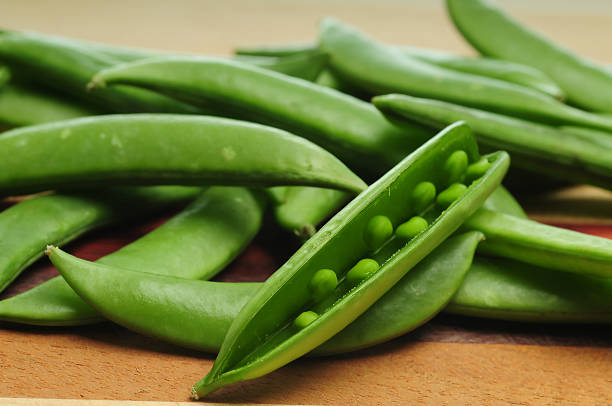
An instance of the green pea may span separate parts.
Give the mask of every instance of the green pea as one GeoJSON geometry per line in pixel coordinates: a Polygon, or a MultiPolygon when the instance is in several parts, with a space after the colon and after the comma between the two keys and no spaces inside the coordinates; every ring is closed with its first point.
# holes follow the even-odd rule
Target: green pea
{"type": "Polygon", "coordinates": [[[310,282],[309,286],[314,300],[319,301],[322,299],[335,289],[338,283],[337,275],[333,270],[329,269],[321,269],[315,273],[310,282]]]}
{"type": "Polygon", "coordinates": [[[396,231],[396,236],[403,240],[409,240],[413,238],[428,227],[428,222],[423,218],[419,216],[414,216],[399,226],[396,231]]]}
{"type": "Polygon", "coordinates": [[[473,163],[468,166],[465,172],[465,181],[470,182],[483,176],[489,168],[490,164],[488,160],[484,157],[473,163]]]}
{"type": "Polygon", "coordinates": [[[436,197],[436,188],[434,184],[430,182],[425,181],[418,183],[414,189],[413,189],[411,198],[414,211],[418,213],[422,212],[436,197]]]}
{"type": "Polygon", "coordinates": [[[347,272],[346,279],[349,284],[355,285],[364,280],[368,278],[378,270],[381,266],[375,260],[368,258],[364,258],[358,262],[347,272]]]}
{"type": "Polygon", "coordinates": [[[462,150],[457,150],[450,155],[447,159],[444,165],[443,169],[447,176],[447,184],[452,184],[461,181],[468,166],[469,160],[466,152],[462,150]]]}
{"type": "Polygon", "coordinates": [[[467,186],[463,184],[459,183],[454,183],[447,188],[438,195],[437,200],[437,204],[441,207],[445,208],[449,206],[456,200],[462,196],[467,190],[467,186]]]}
{"type": "Polygon", "coordinates": [[[294,326],[301,330],[302,329],[306,327],[318,318],[319,315],[316,312],[312,311],[306,311],[299,314],[294,321],[294,326]]]}
{"type": "Polygon", "coordinates": [[[374,250],[380,247],[393,233],[393,226],[391,220],[386,216],[382,215],[378,215],[371,218],[368,222],[365,228],[363,237],[366,244],[370,249],[374,250]]]}

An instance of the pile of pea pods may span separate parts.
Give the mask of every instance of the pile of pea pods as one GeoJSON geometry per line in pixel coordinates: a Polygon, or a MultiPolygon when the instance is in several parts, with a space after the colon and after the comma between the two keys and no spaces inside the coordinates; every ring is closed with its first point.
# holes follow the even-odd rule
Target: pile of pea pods
{"type": "Polygon", "coordinates": [[[446,52],[380,43],[357,29],[332,18],[323,19],[316,43],[239,48],[233,58],[219,58],[116,47],[30,32],[0,31],[0,140],[0,197],[30,195],[0,213],[0,291],[46,253],[62,275],[0,302],[0,321],[43,326],[75,326],[110,320],[131,330],[190,348],[219,354],[211,371],[191,389],[195,400],[225,385],[262,376],[302,356],[344,353],[378,344],[417,328],[441,311],[470,316],[531,322],[604,323],[612,322],[612,241],[530,221],[502,182],[506,174],[527,176],[540,187],[579,182],[612,189],[612,72],[538,35],[485,0],[446,0],[448,12],[461,34],[483,55],[472,59],[446,52]],[[265,283],[208,282],[240,254],[260,230],[266,212],[286,232],[304,243],[265,283]],[[149,234],[95,262],[81,260],[57,248],[91,230],[159,212],[172,205],[183,210],[149,234]]]}

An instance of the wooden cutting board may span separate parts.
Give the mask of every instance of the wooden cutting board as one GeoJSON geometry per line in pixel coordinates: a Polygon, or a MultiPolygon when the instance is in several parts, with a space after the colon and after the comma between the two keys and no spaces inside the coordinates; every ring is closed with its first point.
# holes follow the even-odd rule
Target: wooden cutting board
{"type": "MultiPolygon", "coordinates": [[[[284,404],[343,404],[362,405],[391,404],[612,404],[612,327],[604,326],[537,325],[475,319],[442,314],[409,335],[355,354],[319,359],[302,359],[265,377],[221,390],[209,400],[213,402],[284,404]]],[[[316,34],[316,23],[323,15],[332,15],[353,23],[381,40],[472,53],[447,20],[440,2],[386,0],[374,2],[341,0],[246,1],[228,0],[223,2],[182,0],[159,4],[142,0],[97,2],[69,0],[50,2],[35,0],[18,3],[0,0],[3,28],[29,29],[124,45],[213,54],[228,54],[235,45],[312,40],[316,34]]],[[[214,356],[186,350],[132,333],[109,323],[91,327],[63,328],[25,327],[0,323],[0,404],[71,404],[80,400],[101,399],[178,402],[188,400],[188,388],[209,370],[214,356]]],[[[578,2],[548,0],[536,2],[503,2],[521,19],[581,53],[603,61],[612,61],[612,49],[608,45],[612,23],[612,6],[606,0],[578,2]]],[[[612,198],[609,193],[590,188],[574,188],[549,196],[525,197],[532,218],[612,239],[612,198]]],[[[267,228],[218,280],[264,280],[298,245],[273,228],[267,228]]],[[[159,225],[167,215],[128,227],[105,229],[67,247],[69,251],[90,261],[116,249],[159,225]]],[[[46,261],[40,261],[0,297],[4,298],[35,285],[57,273],[46,261]]]]}

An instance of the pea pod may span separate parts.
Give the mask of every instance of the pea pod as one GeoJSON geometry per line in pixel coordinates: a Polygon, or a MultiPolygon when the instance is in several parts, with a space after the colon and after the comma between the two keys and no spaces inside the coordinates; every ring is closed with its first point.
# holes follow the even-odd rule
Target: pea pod
{"type": "Polygon", "coordinates": [[[481,0],[447,0],[446,3],[449,14],[458,29],[463,35],[477,50],[485,55],[517,62],[535,67],[550,76],[566,93],[569,101],[590,110],[612,112],[612,72],[604,67],[577,55],[568,49],[555,44],[543,36],[528,29],[487,1],[481,0]]]}
{"type": "Polygon", "coordinates": [[[612,323],[612,279],[556,271],[502,258],[488,258],[477,256],[462,285],[446,308],[446,312],[471,316],[520,321],[566,323],[612,323]]]}
{"type": "MultiPolygon", "coordinates": [[[[138,240],[109,255],[99,259],[98,263],[110,266],[120,266],[130,269],[144,269],[151,273],[189,279],[207,279],[212,277],[238,255],[260,229],[264,207],[263,200],[259,194],[238,187],[212,187],[204,192],[191,205],[156,229],[138,240]]],[[[74,325],[95,323],[104,320],[99,314],[79,298],[60,276],[50,280],[26,292],[0,302],[0,320],[37,325],[74,325]]],[[[34,212],[29,222],[53,228],[54,224],[47,219],[40,219],[46,214],[34,212]]],[[[82,213],[70,211],[65,205],[60,207],[62,215],[76,217],[82,213]]],[[[123,281],[121,285],[132,289],[136,287],[123,281]]],[[[13,245],[24,244],[15,238],[13,245]]],[[[109,298],[109,292],[100,292],[104,297],[109,298]]],[[[33,232],[45,244],[45,238],[33,232]]],[[[11,256],[9,249],[1,254],[11,256]]],[[[140,209],[146,209],[145,199],[140,209]]],[[[80,205],[84,206],[89,202],[83,201],[80,205]]],[[[55,227],[56,234],[62,232],[55,227]]],[[[57,240],[47,239],[47,243],[57,240]]],[[[116,291],[111,296],[116,299],[116,291]]]]}
{"type": "MultiPolygon", "coordinates": [[[[517,63],[489,58],[480,58],[467,57],[446,51],[405,46],[393,46],[398,50],[409,57],[443,68],[506,81],[534,89],[559,99],[564,99],[564,94],[557,84],[539,70],[530,66],[517,63]]],[[[319,50],[315,43],[307,43],[291,44],[268,45],[236,48],[235,53],[239,55],[270,57],[284,57],[308,54],[319,50]]],[[[330,71],[324,71],[331,75],[330,71]]]]}
{"type": "Polygon", "coordinates": [[[0,89],[0,123],[11,127],[15,127],[69,119],[72,118],[101,114],[101,111],[66,99],[60,96],[18,85],[8,84],[0,89]]]}
{"type": "Polygon", "coordinates": [[[511,153],[514,165],[566,181],[568,180],[578,183],[587,183],[608,188],[612,188],[612,162],[609,158],[612,149],[606,148],[605,141],[597,142],[591,139],[575,135],[541,124],[435,100],[424,99],[403,95],[386,95],[373,98],[373,102],[378,108],[392,116],[427,124],[435,128],[441,128],[458,120],[465,120],[474,130],[481,144],[490,148],[504,148],[511,153]]]}
{"type": "Polygon", "coordinates": [[[181,115],[142,115],[102,116],[78,119],[11,130],[0,137],[0,195],[19,194],[75,185],[136,184],[195,184],[212,183],[234,185],[310,185],[334,187],[356,192],[362,191],[366,185],[338,160],[326,151],[307,141],[283,131],[255,124],[219,118],[181,115]],[[259,154],[262,149],[276,154],[259,154]]]}
{"type": "Polygon", "coordinates": [[[376,42],[352,28],[332,19],[325,19],[321,25],[319,44],[321,49],[330,55],[330,64],[334,72],[344,79],[374,94],[401,93],[443,100],[524,118],[558,124],[574,124],[608,130],[612,129],[612,119],[589,113],[566,105],[551,97],[534,90],[502,81],[450,70],[411,58],[397,50],[376,42]]]}
{"type": "Polygon", "coordinates": [[[379,232],[371,229],[371,218],[384,215],[395,226],[421,212],[415,212],[413,200],[422,200],[420,195],[411,196],[411,191],[422,182],[428,182],[441,189],[447,186],[447,175],[438,170],[439,162],[445,162],[454,151],[463,149],[472,163],[478,159],[477,147],[468,127],[459,123],[442,132],[401,162],[351,202],[298,250],[276,273],[272,275],[243,308],[230,327],[213,368],[205,378],[193,387],[194,398],[200,397],[230,383],[261,376],[308,352],[334,335],[362,313],[396,283],[410,269],[460,226],[466,215],[476,210],[499,183],[509,164],[507,155],[502,152],[488,156],[491,166],[485,175],[475,182],[447,208],[429,205],[427,229],[408,242],[393,237],[380,248],[365,245],[364,234],[379,232]],[[333,270],[338,276],[339,284],[320,302],[312,303],[309,284],[314,275],[322,268],[333,270]]]}
{"type": "Polygon", "coordinates": [[[91,84],[94,90],[109,85],[126,84],[145,87],[197,105],[207,109],[213,108],[223,114],[264,123],[283,128],[309,139],[327,149],[353,168],[363,169],[365,173],[379,175],[398,162],[431,135],[417,126],[398,127],[391,124],[370,104],[331,89],[234,61],[217,58],[174,57],[136,62],[107,69],[96,75],[91,84]]]}
{"type": "MultiPolygon", "coordinates": [[[[183,346],[210,352],[217,352],[231,323],[248,299],[261,287],[262,283],[226,283],[190,280],[135,271],[112,266],[80,260],[56,248],[48,249],[49,257],[74,290],[105,317],[132,330],[183,346]],[[112,289],[113,300],[109,300],[107,292],[112,289]]],[[[420,263],[367,311],[344,330],[315,350],[318,355],[352,351],[385,341],[414,329],[437,313],[456,291],[469,268],[475,247],[482,235],[476,231],[448,239],[420,263]]]]}
{"type": "Polygon", "coordinates": [[[0,64],[0,87],[4,86],[9,80],[10,78],[10,72],[7,67],[0,64]]]}
{"type": "Polygon", "coordinates": [[[75,44],[73,40],[30,32],[22,32],[2,31],[0,35],[0,59],[17,72],[22,80],[52,89],[103,109],[115,112],[159,112],[189,114],[202,114],[202,110],[161,95],[141,89],[126,87],[119,87],[91,94],[86,91],[86,86],[92,75],[99,70],[121,62],[107,56],[84,49],[81,44],[75,44]]]}
{"type": "Polygon", "coordinates": [[[129,219],[139,215],[144,215],[174,204],[179,204],[195,197],[201,189],[193,187],[183,187],[165,186],[159,187],[124,189],[120,188],[112,189],[99,193],[77,194],[54,194],[35,197],[16,204],[0,212],[0,233],[3,237],[2,242],[3,252],[0,256],[0,293],[27,267],[42,256],[45,246],[50,243],[62,245],[90,230],[108,224],[129,219]]]}

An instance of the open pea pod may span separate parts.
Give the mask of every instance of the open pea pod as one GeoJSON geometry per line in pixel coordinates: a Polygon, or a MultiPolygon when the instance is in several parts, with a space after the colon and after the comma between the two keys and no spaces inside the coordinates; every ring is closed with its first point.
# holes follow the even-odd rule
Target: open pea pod
{"type": "Polygon", "coordinates": [[[0,137],[0,196],[76,186],[169,184],[176,185],[199,185],[206,184],[255,186],[298,185],[330,187],[359,192],[367,185],[330,153],[306,140],[281,130],[256,124],[221,118],[189,115],[135,114],[89,117],[16,129],[3,133],[0,137]]]}
{"type": "Polygon", "coordinates": [[[509,165],[508,155],[502,151],[485,157],[489,164],[487,169],[468,186],[457,183],[469,163],[480,160],[475,139],[466,125],[458,123],[447,128],[401,162],[351,202],[298,250],[255,294],[244,307],[230,327],[213,368],[206,377],[193,387],[193,397],[198,398],[227,384],[264,375],[303,355],[333,336],[361,314],[397,282],[415,265],[455,231],[468,216],[476,210],[499,184],[509,165]],[[398,227],[394,237],[393,226],[398,227]]]}

